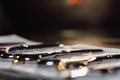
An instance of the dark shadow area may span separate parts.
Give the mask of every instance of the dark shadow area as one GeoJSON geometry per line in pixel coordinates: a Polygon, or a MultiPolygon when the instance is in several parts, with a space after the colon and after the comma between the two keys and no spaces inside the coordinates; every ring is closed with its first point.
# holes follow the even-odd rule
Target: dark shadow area
{"type": "Polygon", "coordinates": [[[96,34],[102,34],[102,32],[109,37],[120,37],[120,33],[119,29],[120,23],[120,7],[119,5],[120,1],[112,0],[97,0],[99,1],[93,0],[83,0],[83,2],[77,4],[75,3],[70,3],[69,0],[25,0],[24,1],[18,0],[9,0],[11,1],[6,0],[2,1],[2,0],[0,2],[0,34],[9,34],[13,33],[25,36],[34,35],[34,36],[37,35],[58,34],[59,32],[60,31],[70,29],[75,29],[86,32],[99,32],[96,34]]]}

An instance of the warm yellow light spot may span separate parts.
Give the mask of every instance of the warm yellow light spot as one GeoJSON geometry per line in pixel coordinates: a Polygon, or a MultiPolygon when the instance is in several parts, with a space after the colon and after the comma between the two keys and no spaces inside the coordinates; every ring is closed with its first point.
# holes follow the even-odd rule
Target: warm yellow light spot
{"type": "Polygon", "coordinates": [[[60,61],[57,67],[58,71],[61,71],[66,70],[66,63],[65,63],[61,61],[60,61]]]}
{"type": "Polygon", "coordinates": [[[13,63],[16,64],[20,61],[18,60],[14,60],[13,63]]]}

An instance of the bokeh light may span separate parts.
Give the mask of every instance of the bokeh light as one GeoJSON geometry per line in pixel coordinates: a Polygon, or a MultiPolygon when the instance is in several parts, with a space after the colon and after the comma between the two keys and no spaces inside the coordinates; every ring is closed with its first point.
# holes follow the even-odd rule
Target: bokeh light
{"type": "Polygon", "coordinates": [[[84,0],[69,0],[69,4],[73,5],[77,5],[82,4],[84,0]]]}

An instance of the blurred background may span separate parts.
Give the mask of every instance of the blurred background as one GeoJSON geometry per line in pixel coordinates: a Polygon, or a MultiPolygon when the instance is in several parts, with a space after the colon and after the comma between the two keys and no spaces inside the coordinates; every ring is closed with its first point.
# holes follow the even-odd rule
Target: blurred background
{"type": "MultiPolygon", "coordinates": [[[[119,29],[120,25],[120,1],[118,0],[1,0],[0,3],[0,33],[1,35],[6,34],[18,34],[27,38],[38,41],[51,42],[58,41],[62,42],[67,41],[65,42],[71,41],[68,43],[78,43],[78,41],[81,41],[81,43],[93,41],[94,44],[99,43],[100,40],[105,40],[101,38],[104,38],[110,41],[110,38],[115,38],[115,39],[120,37],[120,33],[119,29]],[[94,39],[96,40],[94,43],[94,39]]],[[[118,44],[120,44],[120,40],[117,40],[117,45],[118,44]]],[[[116,41],[112,40],[113,44],[116,41]]]]}

